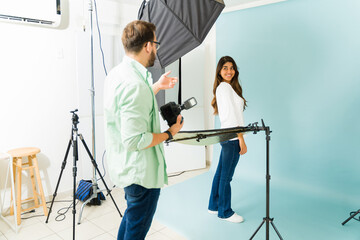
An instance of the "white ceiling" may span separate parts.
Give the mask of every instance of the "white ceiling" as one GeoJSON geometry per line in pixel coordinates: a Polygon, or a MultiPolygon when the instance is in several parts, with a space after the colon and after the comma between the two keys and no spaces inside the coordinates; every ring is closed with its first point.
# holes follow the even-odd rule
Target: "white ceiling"
{"type": "Polygon", "coordinates": [[[227,8],[228,7],[232,7],[241,5],[246,4],[248,4],[252,2],[257,2],[262,0],[224,0],[224,2],[227,8]]]}
{"type": "MultiPolygon", "coordinates": [[[[223,0],[225,4],[225,8],[223,12],[227,12],[232,11],[243,9],[253,7],[270,4],[273,3],[284,1],[287,1],[285,0],[223,0]]],[[[116,0],[117,2],[140,6],[143,1],[144,0],[116,0]]]]}
{"type": "Polygon", "coordinates": [[[239,10],[249,8],[266,5],[279,2],[285,1],[287,0],[224,0],[225,6],[226,6],[223,12],[227,12],[239,10]]]}

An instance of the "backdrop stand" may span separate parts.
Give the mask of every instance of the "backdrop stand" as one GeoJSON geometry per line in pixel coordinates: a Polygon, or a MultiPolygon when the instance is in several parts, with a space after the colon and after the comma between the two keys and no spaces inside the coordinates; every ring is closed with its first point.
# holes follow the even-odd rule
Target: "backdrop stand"
{"type": "MultiPolygon", "coordinates": [[[[274,218],[270,218],[270,181],[269,162],[269,146],[270,136],[271,130],[270,132],[270,127],[266,126],[265,125],[263,119],[262,121],[262,128],[257,128],[260,130],[264,130],[266,135],[266,217],[263,218],[263,220],[259,226],[251,237],[250,240],[254,238],[258,231],[260,230],[264,223],[266,223],[266,240],[269,240],[269,224],[271,224],[280,239],[283,240],[279,232],[275,226],[273,222],[274,218]]],[[[256,133],[256,131],[253,132],[256,133]]]]}
{"type": "Polygon", "coordinates": [[[271,224],[280,239],[283,240],[279,232],[275,226],[273,222],[274,218],[270,218],[270,191],[269,154],[270,127],[265,125],[262,119],[262,127],[258,127],[257,122],[249,125],[245,127],[240,127],[220,129],[205,130],[191,131],[181,131],[173,137],[174,138],[167,142],[177,142],[185,144],[196,145],[209,145],[221,142],[237,137],[237,134],[240,133],[252,132],[255,134],[260,131],[265,131],[266,137],[266,217],[264,217],[262,222],[250,239],[253,239],[256,234],[260,230],[264,223],[266,223],[266,240],[269,240],[269,225],[271,224]]]}

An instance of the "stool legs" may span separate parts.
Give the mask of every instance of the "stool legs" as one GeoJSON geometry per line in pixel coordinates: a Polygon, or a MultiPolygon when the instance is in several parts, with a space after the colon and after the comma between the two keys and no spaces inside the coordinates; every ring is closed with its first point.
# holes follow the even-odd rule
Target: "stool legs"
{"type": "Polygon", "coordinates": [[[20,225],[21,223],[21,183],[22,165],[22,158],[15,158],[14,161],[16,161],[16,176],[15,180],[16,184],[16,199],[17,217],[16,215],[17,220],[17,224],[20,225]]]}
{"type": "MultiPolygon", "coordinates": [[[[14,213],[14,207],[16,207],[16,212],[17,225],[21,225],[21,207],[22,203],[21,192],[22,179],[21,175],[23,170],[28,169],[30,173],[30,177],[32,185],[33,195],[32,199],[34,200],[35,206],[22,211],[25,211],[42,206],[43,207],[44,215],[47,216],[48,214],[44,193],[41,181],[36,155],[28,155],[28,163],[29,167],[25,167],[23,168],[22,157],[13,157],[13,173],[15,186],[16,198],[16,206],[14,206],[11,202],[10,213],[12,216],[14,213]],[[40,197],[41,203],[39,203],[38,197],[40,197]],[[36,190],[38,186],[38,191],[36,190]]],[[[13,193],[10,198],[13,199],[13,193]]]]}
{"type": "MultiPolygon", "coordinates": [[[[13,189],[11,189],[11,198],[10,211],[10,215],[13,215],[14,213],[14,207],[13,194],[15,197],[16,200],[16,195],[14,194],[13,193],[13,189]]],[[[15,184],[16,174],[16,169],[15,162],[11,162],[12,168],[11,168],[13,173],[12,178],[12,182],[13,180],[12,184],[15,184]]],[[[16,194],[16,191],[14,187],[14,191],[16,194]]]]}
{"type": "MultiPolygon", "coordinates": [[[[36,190],[36,183],[35,179],[34,172],[33,161],[34,155],[28,157],[28,162],[30,167],[29,169],[30,173],[30,177],[32,184],[33,193],[33,197],[36,209],[37,208],[39,207],[39,202],[38,197],[39,195],[37,191],[36,190]]],[[[35,170],[36,172],[36,167],[35,170]]]]}
{"type": "Polygon", "coordinates": [[[10,220],[6,218],[3,214],[4,206],[4,202],[6,199],[6,193],[9,181],[8,181],[10,176],[11,192],[11,199],[10,206],[12,213],[11,215],[14,215],[14,210],[17,217],[17,210],[13,207],[16,205],[15,200],[16,200],[15,191],[14,177],[13,168],[13,158],[8,153],[8,164],[5,181],[5,184],[3,185],[4,189],[2,196],[0,198],[0,205],[1,203],[0,210],[0,218],[3,220],[17,233],[18,229],[18,226],[16,217],[14,217],[14,224],[12,224],[10,220]]]}
{"type": "Polygon", "coordinates": [[[33,164],[35,168],[35,172],[39,189],[40,193],[41,201],[42,202],[41,204],[43,207],[44,215],[46,216],[48,215],[48,211],[46,205],[45,196],[44,198],[44,193],[41,181],[38,165],[38,161],[37,160],[36,155],[32,155],[34,156],[31,156],[33,164]]]}

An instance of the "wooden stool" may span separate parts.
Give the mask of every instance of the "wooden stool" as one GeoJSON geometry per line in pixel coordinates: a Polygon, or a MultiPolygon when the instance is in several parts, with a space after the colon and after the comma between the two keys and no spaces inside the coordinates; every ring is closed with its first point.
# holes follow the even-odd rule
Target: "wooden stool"
{"type": "MultiPolygon", "coordinates": [[[[27,148],[22,148],[14,149],[7,152],[12,156],[14,165],[13,170],[15,184],[16,194],[17,224],[19,225],[21,222],[21,213],[27,211],[43,206],[44,215],[47,216],[48,212],[41,182],[37,159],[36,154],[40,152],[40,148],[29,147],[27,148]],[[33,196],[29,198],[22,200],[21,197],[21,178],[22,170],[29,170],[32,186],[33,192],[33,196]],[[21,209],[21,205],[25,202],[29,201],[34,201],[35,206],[25,209],[21,209]],[[28,158],[28,162],[23,162],[23,156],[28,158]],[[37,182],[39,192],[37,191],[36,182],[37,182]],[[40,196],[41,203],[39,203],[39,198],[40,196]],[[34,171],[36,176],[36,181],[35,180],[34,171]]],[[[15,206],[11,205],[10,212],[12,216],[14,213],[14,207],[15,206]]]]}

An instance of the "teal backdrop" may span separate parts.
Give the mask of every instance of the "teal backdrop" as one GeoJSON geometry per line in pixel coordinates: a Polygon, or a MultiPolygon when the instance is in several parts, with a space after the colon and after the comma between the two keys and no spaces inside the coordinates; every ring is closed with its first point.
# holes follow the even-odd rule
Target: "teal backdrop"
{"type": "MultiPolygon", "coordinates": [[[[272,129],[270,144],[270,215],[283,238],[293,240],[315,239],[338,240],[360,240],[359,222],[352,219],[344,227],[341,223],[349,217],[350,211],[357,211],[360,207],[360,69],[360,0],[289,0],[284,2],[222,14],[216,24],[216,39],[217,59],[225,55],[233,56],[238,65],[245,98],[248,100],[248,107],[244,113],[245,121],[251,123],[264,121],[272,129]]],[[[220,220],[207,212],[208,203],[212,181],[220,153],[220,144],[214,145],[214,155],[210,171],[188,180],[163,189],[160,198],[155,218],[167,226],[175,230],[189,240],[229,240],[250,239],[265,216],[266,197],[265,178],[266,143],[264,131],[256,134],[248,133],[245,139],[248,147],[248,153],[240,157],[231,185],[233,210],[246,218],[242,224],[235,224],[220,220]]],[[[254,239],[265,239],[265,228],[264,224],[254,239]]],[[[280,239],[270,225],[270,239],[280,239]]],[[[217,117],[215,127],[220,127],[217,117]]]]}
{"type": "MultiPolygon", "coordinates": [[[[219,18],[216,25],[216,38],[217,60],[224,55],[233,56],[239,68],[240,79],[245,97],[248,101],[248,107],[244,113],[246,123],[259,122],[262,118],[272,131],[270,145],[270,161],[272,180],[271,184],[319,195],[360,207],[360,45],[360,0],[289,0],[285,2],[223,14],[219,18]]],[[[246,138],[248,152],[242,159],[235,175],[260,182],[264,181],[265,165],[265,138],[262,132],[257,135],[249,134],[246,138]]],[[[219,154],[213,154],[216,159],[219,154]]]]}

